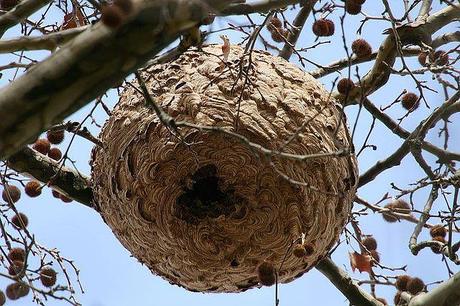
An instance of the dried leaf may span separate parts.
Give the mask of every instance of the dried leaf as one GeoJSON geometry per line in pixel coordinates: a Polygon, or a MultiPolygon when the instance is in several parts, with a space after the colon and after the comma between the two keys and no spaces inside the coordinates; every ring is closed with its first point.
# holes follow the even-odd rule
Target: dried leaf
{"type": "Polygon", "coordinates": [[[87,23],[85,18],[83,14],[79,8],[74,6],[74,7],[73,11],[65,15],[64,16],[64,20],[62,25],[61,26],[61,30],[69,29],[74,28],[85,25],[87,23]]]}
{"type": "Polygon", "coordinates": [[[224,62],[228,62],[227,61],[230,51],[230,43],[229,38],[225,35],[220,35],[220,37],[223,41],[222,50],[223,54],[224,62]]]}
{"type": "Polygon", "coordinates": [[[369,255],[363,255],[356,252],[352,253],[349,253],[350,260],[350,264],[353,271],[353,272],[357,269],[361,272],[366,272],[370,273],[371,272],[372,262],[371,264],[372,257],[369,255]]]}

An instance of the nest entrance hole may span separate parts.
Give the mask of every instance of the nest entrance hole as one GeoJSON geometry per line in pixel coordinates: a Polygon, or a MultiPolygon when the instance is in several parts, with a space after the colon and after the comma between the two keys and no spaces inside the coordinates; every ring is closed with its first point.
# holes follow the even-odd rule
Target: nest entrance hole
{"type": "Polygon", "coordinates": [[[234,190],[230,189],[222,191],[219,182],[220,179],[217,174],[217,167],[212,164],[208,164],[195,171],[190,177],[192,183],[191,186],[185,188],[183,193],[176,199],[175,211],[175,215],[179,218],[191,224],[197,224],[202,220],[208,218],[216,218],[222,215],[229,216],[237,210],[236,206],[242,203],[242,199],[238,197],[234,194],[234,190]]]}

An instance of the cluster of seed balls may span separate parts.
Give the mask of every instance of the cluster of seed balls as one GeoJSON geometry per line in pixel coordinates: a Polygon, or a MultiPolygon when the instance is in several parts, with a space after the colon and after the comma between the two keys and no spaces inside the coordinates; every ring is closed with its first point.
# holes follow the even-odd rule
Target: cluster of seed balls
{"type": "MultiPolygon", "coordinates": [[[[389,210],[383,212],[382,216],[384,220],[390,223],[398,222],[398,216],[392,213],[395,212],[409,216],[410,216],[411,208],[409,204],[405,201],[401,199],[397,199],[385,205],[384,208],[389,210]]],[[[430,230],[430,234],[433,240],[441,243],[446,244],[445,238],[447,233],[447,231],[443,225],[439,224],[433,226],[430,230]]],[[[442,247],[438,246],[432,246],[431,249],[435,254],[440,254],[442,251],[442,247]]],[[[458,251],[460,244],[455,244],[452,246],[452,250],[454,253],[458,251]]]]}
{"type": "Polygon", "coordinates": [[[405,305],[406,303],[401,297],[401,293],[404,291],[409,293],[412,295],[416,295],[424,291],[425,291],[425,284],[423,280],[417,277],[412,277],[408,275],[401,275],[396,278],[395,285],[398,291],[394,298],[394,305],[405,305]]]}
{"type": "MultiPolygon", "coordinates": [[[[56,161],[62,160],[62,153],[58,147],[51,147],[51,144],[58,144],[62,142],[64,138],[64,130],[60,131],[51,131],[47,132],[47,138],[38,139],[32,146],[33,149],[42,154],[47,156],[56,161]]],[[[4,186],[2,193],[2,200],[12,205],[19,201],[21,197],[21,190],[15,185],[8,184],[4,186]]],[[[38,180],[29,180],[24,186],[24,191],[29,197],[34,198],[40,196],[44,187],[38,180]]],[[[17,229],[25,229],[28,224],[28,218],[24,213],[18,212],[12,217],[11,222],[17,229]]],[[[54,197],[59,199],[66,203],[73,201],[64,195],[55,190],[51,190],[54,197]]]]}
{"type": "MultiPolygon", "coordinates": [[[[415,295],[425,290],[425,285],[422,279],[416,277],[412,277],[408,275],[399,275],[396,280],[395,285],[398,290],[394,298],[395,305],[404,305],[405,301],[401,297],[401,292],[405,291],[413,295],[415,295]]],[[[391,211],[394,210],[399,213],[408,214],[410,213],[411,209],[410,205],[405,201],[401,199],[397,199],[384,206],[391,211]]],[[[433,226],[430,230],[430,235],[433,241],[438,241],[445,245],[446,241],[445,238],[447,234],[446,228],[443,225],[439,224],[433,226]]],[[[393,223],[399,220],[395,215],[387,212],[383,212],[382,215],[385,221],[393,223]]],[[[435,254],[439,254],[443,251],[441,246],[432,246],[431,249],[435,254]]],[[[458,252],[459,244],[455,244],[452,248],[454,252],[458,252]]],[[[369,246],[365,244],[363,243],[369,250],[369,246]]]]}
{"type": "MultiPolygon", "coordinates": [[[[446,229],[442,224],[437,224],[439,225],[434,225],[430,230],[430,235],[433,241],[436,241],[441,243],[445,245],[447,243],[445,239],[447,234],[447,230],[446,229]]],[[[442,253],[442,247],[440,246],[432,246],[431,249],[433,253],[438,254],[442,253]]],[[[458,251],[460,244],[457,243],[452,245],[452,252],[455,253],[458,251]]]]}
{"type": "MultiPolygon", "coordinates": [[[[418,59],[419,63],[423,66],[428,67],[432,65],[437,66],[443,66],[449,64],[449,58],[448,53],[442,50],[435,51],[423,51],[419,54],[418,59]]],[[[332,36],[335,31],[335,26],[332,20],[326,18],[322,18],[317,20],[313,23],[312,30],[315,35],[325,37],[332,36]]],[[[368,59],[372,54],[372,48],[366,40],[360,38],[354,41],[353,42],[351,48],[357,59],[368,59]]],[[[403,108],[409,111],[413,111],[418,108],[420,99],[418,95],[412,92],[407,92],[402,95],[400,100],[403,108]]],[[[356,87],[355,83],[349,78],[341,78],[337,84],[337,91],[341,94],[347,96],[356,87]]],[[[361,6],[365,1],[361,0],[345,1],[345,9],[350,14],[357,14],[361,11],[361,6]]]]}
{"type": "MultiPolygon", "coordinates": [[[[10,220],[12,225],[18,230],[25,230],[29,223],[28,217],[23,212],[18,212],[14,205],[21,199],[21,189],[15,185],[9,184],[4,186],[1,196],[3,201],[5,201],[10,207],[14,208],[15,214],[10,220]]],[[[62,143],[64,139],[64,129],[57,131],[48,131],[45,138],[38,139],[32,146],[33,149],[40,153],[49,157],[54,160],[59,161],[62,157],[62,153],[59,148],[51,146],[62,143]]],[[[22,248],[11,248],[7,256],[9,265],[8,274],[18,280],[24,276],[27,266],[24,268],[28,252],[22,248]]],[[[0,290],[0,305],[4,305],[7,296],[11,300],[16,300],[29,294],[30,287],[20,282],[14,282],[6,287],[5,293],[0,290]]],[[[51,267],[44,267],[38,271],[40,282],[47,287],[52,287],[56,282],[56,272],[51,267]]],[[[41,183],[35,180],[30,180],[24,186],[24,190],[25,194],[32,198],[37,197],[41,194],[43,187],[41,183]]],[[[71,202],[72,200],[54,190],[52,192],[54,197],[58,198],[64,202],[71,202]]]]}
{"type": "MultiPolygon", "coordinates": [[[[395,305],[403,305],[405,302],[401,298],[401,292],[405,291],[411,294],[411,295],[415,295],[425,290],[425,286],[424,281],[417,277],[412,277],[408,275],[401,275],[396,278],[395,286],[398,290],[394,298],[395,305]]],[[[380,258],[377,249],[377,243],[376,239],[371,236],[368,236],[361,241],[362,245],[365,247],[372,257],[375,262],[379,262],[380,258]]],[[[432,228],[430,232],[432,236],[435,235],[442,235],[441,239],[446,235],[446,231],[444,227],[439,225],[432,228]]],[[[376,299],[385,305],[388,305],[387,301],[381,297],[376,299]]]]}
{"type": "MultiPolygon", "coordinates": [[[[425,290],[425,284],[419,277],[411,277],[408,275],[399,275],[396,280],[395,285],[398,290],[394,298],[395,305],[404,305],[405,301],[401,299],[401,292],[405,291],[413,295],[415,295],[425,290]]],[[[409,214],[411,210],[410,205],[405,201],[401,199],[397,199],[384,206],[385,208],[403,214],[409,214]]],[[[441,224],[433,226],[430,230],[430,236],[433,241],[437,241],[443,244],[447,244],[445,238],[447,234],[447,229],[441,224]]],[[[372,237],[367,237],[362,240],[362,245],[368,250],[370,254],[377,263],[380,259],[377,251],[377,241],[372,237]]],[[[388,212],[383,212],[382,215],[385,221],[392,223],[398,221],[398,217],[388,212]]],[[[443,251],[441,246],[432,246],[431,249],[435,254],[439,254],[443,251]]],[[[460,244],[455,244],[452,248],[453,252],[457,252],[459,248],[460,244]]],[[[388,303],[383,299],[377,299],[385,305],[388,303]]]]}
{"type": "Polygon", "coordinates": [[[277,42],[281,42],[285,41],[289,34],[289,30],[284,27],[282,22],[278,17],[274,16],[270,20],[267,26],[268,31],[271,33],[271,37],[273,41],[277,42]]]}
{"type": "MultiPolygon", "coordinates": [[[[56,161],[60,161],[62,158],[62,154],[61,150],[57,147],[53,147],[52,145],[57,145],[63,143],[65,133],[64,130],[57,130],[55,131],[48,131],[46,134],[46,138],[41,138],[35,141],[32,147],[35,151],[47,156],[56,161]]],[[[37,181],[33,180],[28,182],[25,186],[25,192],[28,196],[33,197],[38,197],[41,193],[43,186],[37,181]]],[[[64,195],[55,190],[51,190],[54,197],[59,199],[66,203],[73,201],[64,195]]]]}
{"type": "MultiPolygon", "coordinates": [[[[4,305],[6,301],[6,297],[11,300],[17,300],[28,295],[30,291],[30,287],[26,284],[22,282],[19,282],[25,274],[27,267],[23,265],[26,261],[27,253],[23,248],[12,248],[7,255],[7,260],[10,264],[8,270],[8,274],[17,281],[8,285],[4,292],[0,289],[0,305],[4,305]]],[[[53,268],[49,267],[42,267],[37,273],[39,278],[42,285],[49,288],[53,287],[56,283],[57,277],[57,273],[53,268]]]]}

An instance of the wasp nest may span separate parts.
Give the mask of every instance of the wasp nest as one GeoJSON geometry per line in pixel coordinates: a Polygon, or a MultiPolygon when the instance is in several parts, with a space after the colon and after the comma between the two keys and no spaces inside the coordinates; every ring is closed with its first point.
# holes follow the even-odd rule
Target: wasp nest
{"type": "Polygon", "coordinates": [[[261,51],[253,51],[249,58],[239,46],[232,46],[228,58],[223,57],[222,46],[208,46],[198,51],[189,51],[170,63],[150,66],[142,74],[154,100],[178,125],[177,130],[166,126],[146,103],[140,91],[128,86],[103,129],[100,137],[104,146],[95,148],[92,163],[95,202],[104,219],[124,246],[153,272],[173,283],[194,291],[217,292],[239,292],[259,285],[256,268],[263,261],[274,263],[280,283],[292,281],[313,267],[336,242],[349,214],[356,186],[357,171],[355,157],[348,152],[352,146],[343,115],[320,84],[309,75],[282,59],[261,51]],[[299,258],[292,254],[292,242],[303,235],[312,250],[310,255],[299,258]],[[300,161],[295,155],[346,152],[341,155],[325,155],[300,161]]]}

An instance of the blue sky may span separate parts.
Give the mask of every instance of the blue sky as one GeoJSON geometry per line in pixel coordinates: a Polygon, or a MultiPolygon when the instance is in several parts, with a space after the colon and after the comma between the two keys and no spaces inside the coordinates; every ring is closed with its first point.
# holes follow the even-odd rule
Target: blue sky
{"type": "MultiPolygon", "coordinates": [[[[189,292],[153,275],[124,249],[96,212],[75,202],[67,204],[55,200],[48,189],[39,198],[33,200],[23,195],[16,208],[28,214],[30,221],[30,229],[36,236],[39,243],[48,247],[59,249],[63,256],[72,259],[81,271],[81,280],[85,293],[77,293],[80,303],[90,306],[159,305],[163,306],[186,305],[274,305],[274,287],[257,289],[237,294],[205,294],[189,292]]],[[[387,266],[398,266],[408,265],[408,272],[412,275],[422,277],[427,283],[446,278],[447,272],[439,257],[426,250],[416,257],[411,255],[407,246],[414,224],[404,222],[393,224],[383,222],[380,216],[371,214],[360,219],[360,223],[365,234],[373,234],[378,240],[382,263],[387,266]]],[[[345,299],[333,285],[315,269],[295,281],[280,287],[280,305],[348,305],[345,299]]],[[[372,202],[377,201],[385,192],[396,195],[388,183],[395,182],[402,188],[424,175],[409,155],[398,168],[386,172],[357,192],[360,196],[372,202]]],[[[367,150],[360,156],[359,163],[361,172],[396,149],[402,141],[389,133],[383,125],[377,124],[373,133],[374,137],[372,143],[378,146],[377,151],[367,150]]],[[[331,43],[322,45],[307,52],[305,56],[322,64],[326,64],[345,56],[340,35],[338,19],[341,14],[336,13],[331,17],[336,23],[336,35],[331,38],[331,43]]],[[[415,91],[414,81],[408,77],[395,77],[383,88],[369,98],[378,105],[385,105],[394,100],[403,89],[415,91]]],[[[88,162],[92,145],[85,140],[77,139],[71,149],[70,157],[77,161],[78,169],[85,174],[90,173],[88,162]]],[[[372,21],[363,28],[363,35],[376,50],[384,38],[382,30],[391,26],[382,21],[372,21]]],[[[361,18],[346,16],[345,35],[348,47],[358,37],[355,33],[361,18]]],[[[346,270],[350,270],[348,255],[352,248],[343,243],[333,255],[334,261],[346,270]]],[[[364,110],[359,121],[355,144],[359,149],[372,119],[364,110]]],[[[427,115],[426,108],[422,106],[402,123],[409,131],[427,115]]],[[[311,17],[299,41],[305,46],[312,45],[316,39],[311,32],[311,17]]],[[[365,12],[371,15],[380,15],[382,8],[380,1],[369,1],[364,6],[365,12]]],[[[432,107],[438,106],[444,99],[442,93],[427,93],[427,99],[432,107]]],[[[421,210],[429,190],[423,190],[414,196],[415,207],[421,210]]],[[[377,293],[390,301],[395,292],[394,287],[377,287],[377,293]]],[[[80,120],[88,113],[92,105],[88,105],[68,119],[80,120]]],[[[104,100],[110,107],[117,102],[116,93],[113,89],[104,100]]],[[[358,107],[352,107],[347,110],[349,123],[354,123],[358,107]]],[[[402,108],[397,105],[388,112],[395,119],[403,114],[402,108]]],[[[31,305],[31,294],[27,298],[10,303],[12,305],[31,305]]],[[[331,82],[338,74],[320,79],[327,88],[331,88],[331,82]]],[[[429,141],[440,144],[435,128],[427,137],[429,141]]],[[[106,117],[100,109],[95,115],[96,122],[102,124],[106,117]]],[[[451,129],[451,139],[458,139],[460,132],[458,127],[451,129]]],[[[12,75],[11,69],[0,80],[0,85],[4,85],[12,75]]],[[[12,58],[0,54],[0,65],[10,62],[12,58]]],[[[65,305],[62,301],[49,300],[46,305],[65,305]]],[[[359,70],[363,75],[370,66],[365,64],[359,66],[359,70]]],[[[239,33],[230,34],[232,42],[238,42],[239,33]]],[[[229,18],[234,23],[244,23],[242,18],[229,18]]],[[[88,128],[96,134],[98,130],[95,126],[87,124],[88,128]]],[[[229,19],[218,20],[216,25],[224,25],[229,19]]],[[[445,209],[441,196],[436,205],[445,209]]],[[[414,58],[408,61],[414,67],[419,67],[414,58]]],[[[6,34],[10,38],[18,33],[12,30],[6,34]]],[[[46,53],[32,52],[37,57],[44,57],[46,53]]],[[[401,12],[401,5],[394,6],[395,13],[401,12]]],[[[353,276],[365,279],[367,275],[358,273],[353,276]]],[[[9,283],[0,278],[0,288],[9,283]]],[[[59,147],[64,148],[70,137],[67,133],[66,142],[59,147]]],[[[390,272],[375,270],[379,273],[395,274],[390,272]]],[[[287,17],[292,17],[294,12],[287,12],[287,17]]],[[[450,149],[460,149],[459,143],[450,149]]],[[[428,238],[428,234],[423,232],[422,237],[428,238]]],[[[434,160],[432,156],[426,155],[427,159],[434,160]]],[[[430,82],[431,76],[423,78],[430,82]]],[[[220,41],[214,37],[210,41],[220,41]]],[[[440,5],[434,1],[435,8],[440,5]]],[[[457,114],[452,120],[459,119],[457,114]]],[[[455,30],[453,24],[449,30],[455,30]]]]}

